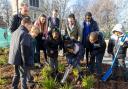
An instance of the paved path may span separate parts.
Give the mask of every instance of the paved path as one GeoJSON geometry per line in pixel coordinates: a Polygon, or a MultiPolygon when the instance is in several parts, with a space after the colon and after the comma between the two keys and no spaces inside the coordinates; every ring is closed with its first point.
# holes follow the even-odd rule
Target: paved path
{"type": "MultiPolygon", "coordinates": [[[[103,63],[108,64],[112,64],[112,59],[110,55],[109,57],[109,53],[108,55],[106,51],[104,58],[103,59],[103,63]]],[[[127,69],[128,67],[128,51],[127,54],[126,63],[127,69]]]]}

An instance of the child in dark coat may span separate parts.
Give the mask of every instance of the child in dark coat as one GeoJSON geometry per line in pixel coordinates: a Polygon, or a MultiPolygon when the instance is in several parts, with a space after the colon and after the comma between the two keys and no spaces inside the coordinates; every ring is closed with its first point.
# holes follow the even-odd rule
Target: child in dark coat
{"type": "Polygon", "coordinates": [[[32,26],[30,18],[25,17],[21,22],[21,26],[15,31],[12,34],[10,45],[9,57],[9,61],[8,62],[13,65],[14,65],[14,69],[15,71],[12,83],[12,88],[14,89],[18,89],[19,80],[21,79],[21,89],[27,89],[27,83],[26,85],[27,79],[27,71],[29,70],[29,66],[30,67],[34,64],[33,55],[33,51],[31,43],[30,35],[28,33],[30,30],[32,26]]]}
{"type": "Polygon", "coordinates": [[[94,73],[95,68],[95,64],[96,66],[97,73],[96,73],[98,77],[100,77],[102,73],[102,62],[106,47],[106,45],[105,41],[103,37],[103,34],[100,32],[91,32],[87,40],[87,48],[90,50],[88,51],[90,54],[90,61],[88,67],[89,67],[89,71],[92,73],[94,73]]]}
{"type": "Polygon", "coordinates": [[[68,65],[70,65],[77,68],[79,73],[79,76],[77,80],[82,80],[80,79],[84,76],[83,75],[80,65],[80,59],[81,61],[84,57],[85,50],[84,49],[84,48],[81,44],[80,42],[73,40],[72,40],[68,37],[67,36],[64,40],[64,53],[66,57],[68,65]]]}
{"type": "Polygon", "coordinates": [[[112,59],[114,57],[115,53],[116,53],[118,48],[117,49],[118,45],[122,45],[121,46],[119,50],[118,54],[116,58],[116,62],[114,64],[113,68],[112,79],[115,79],[113,80],[117,79],[118,64],[120,64],[121,68],[122,68],[122,72],[124,80],[128,81],[126,80],[128,79],[127,76],[126,71],[127,69],[126,68],[125,59],[128,46],[128,39],[127,37],[124,43],[121,43],[121,38],[123,37],[124,33],[124,29],[122,25],[120,24],[116,24],[113,29],[112,31],[112,35],[109,40],[108,47],[107,52],[108,50],[108,53],[112,55],[112,59]]]}
{"type": "Polygon", "coordinates": [[[58,50],[62,49],[62,42],[61,35],[58,29],[56,28],[52,29],[48,34],[48,37],[46,41],[46,45],[47,55],[49,59],[48,60],[49,63],[51,67],[52,71],[52,73],[53,77],[56,76],[57,72],[58,74],[58,58],[57,60],[58,56],[58,50]]]}

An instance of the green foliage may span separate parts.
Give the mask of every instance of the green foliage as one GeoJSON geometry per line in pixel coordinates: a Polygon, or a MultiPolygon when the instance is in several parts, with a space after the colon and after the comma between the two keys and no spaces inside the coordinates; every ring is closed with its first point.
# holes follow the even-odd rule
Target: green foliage
{"type": "Polygon", "coordinates": [[[73,68],[73,72],[72,70],[75,81],[77,79],[79,75],[77,74],[79,73],[77,68],[73,68]]]}
{"type": "Polygon", "coordinates": [[[7,48],[0,48],[0,55],[5,55],[9,53],[9,49],[7,48]]]}
{"type": "Polygon", "coordinates": [[[94,85],[94,76],[85,76],[82,80],[82,85],[84,89],[89,89],[93,87],[94,85]]]}
{"type": "Polygon", "coordinates": [[[44,66],[44,67],[41,72],[42,80],[40,80],[40,86],[44,88],[42,89],[58,89],[59,84],[57,83],[59,82],[55,82],[57,81],[50,76],[51,72],[51,70],[50,66],[44,66]]]}
{"type": "Polygon", "coordinates": [[[0,78],[0,85],[4,85],[7,84],[7,80],[2,78],[0,78]]]}
{"type": "Polygon", "coordinates": [[[46,66],[48,65],[44,66],[44,67],[41,71],[41,75],[43,78],[44,79],[49,78],[51,73],[51,69],[50,66],[46,66]]]}
{"type": "Polygon", "coordinates": [[[59,64],[58,67],[58,71],[60,72],[64,72],[65,68],[65,65],[63,64],[59,64]]]}
{"type": "Polygon", "coordinates": [[[0,65],[3,65],[7,64],[8,56],[6,55],[0,55],[0,65]]]}
{"type": "Polygon", "coordinates": [[[7,64],[8,58],[9,49],[5,48],[0,48],[0,65],[2,65],[7,64]]]}
{"type": "Polygon", "coordinates": [[[73,89],[73,85],[70,84],[70,85],[66,83],[62,88],[59,89],[73,89]]]}
{"type": "Polygon", "coordinates": [[[58,89],[59,85],[53,78],[49,77],[50,78],[46,78],[42,80],[41,85],[44,89],[58,89]]]}
{"type": "Polygon", "coordinates": [[[78,69],[74,68],[73,71],[73,75],[76,77],[78,77],[78,69]]]}

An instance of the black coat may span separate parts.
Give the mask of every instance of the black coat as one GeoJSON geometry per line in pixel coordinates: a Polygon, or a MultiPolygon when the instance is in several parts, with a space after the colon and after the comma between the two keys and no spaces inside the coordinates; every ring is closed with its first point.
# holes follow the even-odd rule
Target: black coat
{"type": "Polygon", "coordinates": [[[93,44],[90,43],[89,38],[88,36],[87,41],[87,49],[89,49],[85,52],[90,52],[90,54],[96,56],[98,54],[104,54],[105,52],[106,47],[106,43],[103,37],[103,33],[102,35],[99,31],[98,38],[98,40],[93,44]]]}
{"type": "Polygon", "coordinates": [[[18,30],[19,25],[20,27],[21,21],[25,16],[24,16],[20,14],[15,14],[12,18],[11,23],[9,29],[11,32],[12,34],[17,28],[18,30]]]}
{"type": "Polygon", "coordinates": [[[48,37],[45,44],[46,44],[47,55],[52,58],[57,58],[58,56],[58,50],[61,49],[62,49],[62,41],[60,33],[59,35],[59,39],[55,40],[53,39],[52,34],[53,33],[49,33],[48,36],[48,37]]]}

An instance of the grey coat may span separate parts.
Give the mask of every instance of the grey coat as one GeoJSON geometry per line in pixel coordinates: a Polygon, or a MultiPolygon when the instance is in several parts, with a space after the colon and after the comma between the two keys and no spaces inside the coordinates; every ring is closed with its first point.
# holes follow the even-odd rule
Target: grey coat
{"type": "Polygon", "coordinates": [[[29,36],[28,31],[24,26],[20,26],[17,30],[12,33],[12,36],[10,44],[9,59],[8,63],[10,64],[17,65],[28,66],[32,66],[34,62],[33,55],[33,54],[32,39],[30,35],[29,36]]]}

